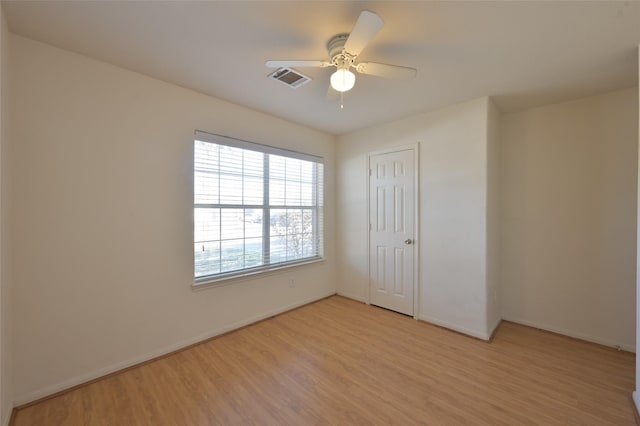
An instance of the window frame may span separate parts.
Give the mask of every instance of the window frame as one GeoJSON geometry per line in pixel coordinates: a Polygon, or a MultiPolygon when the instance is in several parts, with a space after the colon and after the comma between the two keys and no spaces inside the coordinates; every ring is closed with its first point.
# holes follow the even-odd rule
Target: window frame
{"type": "Polygon", "coordinates": [[[196,277],[196,265],[195,250],[193,254],[193,288],[198,289],[227,283],[232,280],[255,277],[259,275],[277,272],[300,266],[324,261],[325,184],[324,158],[319,156],[215,134],[197,130],[194,135],[193,142],[192,182],[193,208],[192,213],[193,227],[193,248],[196,243],[196,224],[195,217],[196,209],[203,208],[203,203],[196,203],[196,184],[195,175],[196,171],[195,154],[197,141],[264,153],[265,157],[265,166],[263,170],[263,182],[265,189],[262,205],[246,204],[230,205],[222,207],[223,203],[218,203],[220,209],[236,207],[241,208],[254,208],[261,209],[263,213],[263,220],[262,237],[264,241],[263,246],[263,262],[265,253],[270,253],[271,237],[271,230],[269,216],[271,210],[288,208],[301,210],[306,209],[315,210],[318,214],[313,215],[314,244],[317,244],[316,254],[302,258],[274,263],[263,264],[255,267],[249,267],[227,272],[222,272],[196,277]],[[314,181],[319,178],[322,182],[314,182],[312,188],[317,201],[311,206],[293,205],[272,205],[269,201],[269,171],[267,155],[273,155],[300,160],[313,162],[321,167],[320,171],[316,170],[313,174],[314,181]]]}

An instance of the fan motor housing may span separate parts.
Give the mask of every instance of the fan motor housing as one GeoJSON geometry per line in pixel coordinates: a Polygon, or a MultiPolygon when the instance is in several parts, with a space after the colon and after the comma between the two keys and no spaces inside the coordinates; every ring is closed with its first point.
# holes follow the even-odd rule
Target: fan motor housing
{"type": "Polygon", "coordinates": [[[327,48],[329,52],[329,57],[333,63],[335,57],[343,54],[344,46],[350,34],[341,34],[333,37],[329,40],[327,44],[327,48]]]}

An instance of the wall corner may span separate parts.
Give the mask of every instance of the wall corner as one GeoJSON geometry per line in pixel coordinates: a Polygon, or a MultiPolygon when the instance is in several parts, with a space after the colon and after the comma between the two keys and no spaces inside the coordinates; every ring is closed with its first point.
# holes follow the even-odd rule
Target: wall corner
{"type": "Polygon", "coordinates": [[[486,150],[487,154],[486,175],[486,295],[486,316],[487,332],[491,334],[501,319],[500,274],[500,239],[500,145],[499,134],[500,112],[491,98],[487,96],[486,113],[486,150]]]}
{"type": "Polygon", "coordinates": [[[11,284],[11,275],[8,245],[9,238],[8,213],[10,204],[8,199],[9,187],[9,173],[8,130],[8,107],[7,80],[9,32],[2,7],[0,5],[0,424],[9,425],[13,409],[13,346],[11,284]]]}
{"type": "MultiPolygon", "coordinates": [[[[640,314],[638,308],[640,305],[640,273],[640,226],[637,225],[640,224],[640,138],[639,136],[638,146],[639,144],[638,173],[638,198],[637,219],[636,223],[637,233],[636,242],[637,246],[636,281],[636,354],[640,353],[640,314]]],[[[640,399],[638,395],[640,384],[640,357],[636,356],[636,390],[633,394],[633,399],[637,409],[640,405],[639,404],[640,399]]],[[[639,100],[640,98],[640,44],[638,47],[638,80],[639,100]]],[[[640,136],[640,113],[639,111],[638,122],[639,134],[640,136]]]]}

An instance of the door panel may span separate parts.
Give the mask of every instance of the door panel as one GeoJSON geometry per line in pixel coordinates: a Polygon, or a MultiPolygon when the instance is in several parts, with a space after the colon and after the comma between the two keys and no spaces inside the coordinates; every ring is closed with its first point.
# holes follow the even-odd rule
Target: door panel
{"type": "Polygon", "coordinates": [[[409,315],[413,315],[414,284],[414,268],[415,190],[414,149],[400,151],[370,156],[370,210],[370,289],[369,293],[370,303],[409,315]]]}

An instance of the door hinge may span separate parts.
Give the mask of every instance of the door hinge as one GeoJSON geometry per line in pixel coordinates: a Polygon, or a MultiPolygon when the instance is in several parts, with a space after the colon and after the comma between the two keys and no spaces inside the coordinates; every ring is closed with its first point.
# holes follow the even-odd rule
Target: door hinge
{"type": "Polygon", "coordinates": [[[372,170],[370,167],[369,172],[369,177],[373,176],[372,175],[372,170]]]}

